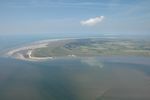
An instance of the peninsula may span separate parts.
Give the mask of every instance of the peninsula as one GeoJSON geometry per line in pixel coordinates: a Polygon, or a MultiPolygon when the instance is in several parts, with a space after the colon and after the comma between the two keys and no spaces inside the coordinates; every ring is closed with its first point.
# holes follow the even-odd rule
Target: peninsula
{"type": "Polygon", "coordinates": [[[126,39],[102,38],[91,38],[75,39],[72,38],[68,39],[57,39],[45,40],[36,42],[29,45],[14,49],[7,52],[6,55],[11,57],[13,58],[25,60],[34,61],[45,60],[49,59],[53,59],[63,57],[84,57],[103,56],[109,56],[118,55],[125,56],[129,55],[138,56],[150,56],[150,46],[149,41],[143,40],[134,40],[126,39]]]}

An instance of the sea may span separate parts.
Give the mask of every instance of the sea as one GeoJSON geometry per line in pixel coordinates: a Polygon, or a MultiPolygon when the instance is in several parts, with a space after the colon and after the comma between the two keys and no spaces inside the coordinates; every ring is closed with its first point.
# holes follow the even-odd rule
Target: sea
{"type": "MultiPolygon", "coordinates": [[[[74,38],[80,38],[82,37],[87,38],[91,37],[110,38],[121,38],[126,36],[121,36],[114,34],[87,34],[85,37],[85,34],[67,34],[49,34],[15,35],[0,35],[0,100],[150,100],[150,57],[121,56],[105,56],[82,58],[63,58],[51,60],[35,62],[33,61],[27,61],[19,60],[7,57],[3,55],[8,50],[32,43],[32,42],[49,39],[74,38]]],[[[125,38],[141,39],[145,39],[146,36],[141,37],[133,36],[127,36],[125,38]]]]}

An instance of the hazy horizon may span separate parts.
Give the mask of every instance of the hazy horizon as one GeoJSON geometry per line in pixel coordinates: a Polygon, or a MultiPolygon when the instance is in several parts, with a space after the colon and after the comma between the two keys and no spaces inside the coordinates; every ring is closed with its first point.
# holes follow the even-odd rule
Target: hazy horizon
{"type": "Polygon", "coordinates": [[[150,100],[150,32],[150,0],[0,0],[0,100],[150,100]]]}
{"type": "Polygon", "coordinates": [[[61,35],[66,33],[73,34],[79,33],[85,35],[88,33],[101,34],[107,33],[116,34],[114,33],[121,34],[149,34],[150,28],[150,15],[149,10],[150,12],[150,6],[149,8],[150,1],[148,0],[92,0],[75,0],[77,1],[71,0],[0,0],[0,10],[1,14],[0,19],[0,35],[6,34],[9,35],[22,35],[29,34],[27,35],[46,34],[51,34],[60,33],[57,35],[61,35]]]}

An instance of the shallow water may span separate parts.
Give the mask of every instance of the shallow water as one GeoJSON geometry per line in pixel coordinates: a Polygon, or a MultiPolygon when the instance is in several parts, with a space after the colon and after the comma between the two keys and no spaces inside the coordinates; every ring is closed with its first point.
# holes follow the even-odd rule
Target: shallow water
{"type": "MultiPolygon", "coordinates": [[[[0,100],[57,100],[121,100],[139,100],[136,98],[140,98],[143,100],[150,100],[149,92],[150,94],[150,65],[146,64],[136,64],[124,62],[120,60],[119,62],[114,62],[118,59],[114,57],[115,58],[109,58],[109,60],[105,58],[91,58],[87,60],[87,58],[75,59],[61,59],[53,60],[42,62],[30,62],[12,59],[6,58],[1,58],[0,61],[0,100]],[[97,62],[94,65],[93,62],[97,62]],[[99,65],[102,66],[104,67],[99,67],[99,65]]],[[[135,63],[137,60],[132,58],[135,63]]]]}
{"type": "MultiPolygon", "coordinates": [[[[64,58],[53,60],[46,61],[42,62],[31,62],[1,57],[0,60],[0,100],[150,100],[150,58],[142,57],[135,57],[127,56],[129,57],[113,56],[109,57],[103,56],[104,57],[84,58],[80,58],[68,59],[64,58]]],[[[32,36],[30,37],[24,36],[17,36],[19,37],[12,36],[6,37],[8,36],[0,36],[0,52],[7,49],[14,47],[20,46],[23,44],[27,44],[34,41],[43,39],[56,38],[56,36],[50,36],[52,35],[47,36],[47,34],[43,35],[32,36]]],[[[76,37],[82,37],[77,35],[76,37]]],[[[58,39],[58,33],[57,36],[58,39]]]]}

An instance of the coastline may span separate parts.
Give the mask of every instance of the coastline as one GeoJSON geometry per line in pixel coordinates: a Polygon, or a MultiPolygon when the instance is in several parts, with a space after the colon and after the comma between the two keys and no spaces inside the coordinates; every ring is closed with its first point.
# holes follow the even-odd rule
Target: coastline
{"type": "MultiPolygon", "coordinates": [[[[42,40],[30,43],[31,44],[26,45],[16,48],[12,49],[5,53],[5,57],[9,57],[22,60],[33,61],[40,61],[47,60],[51,59],[50,60],[58,58],[58,59],[61,58],[65,57],[69,58],[73,58],[77,57],[82,58],[92,57],[94,56],[87,56],[85,55],[86,56],[79,55],[72,53],[68,54],[64,56],[57,57],[57,56],[49,54],[51,55],[47,56],[35,56],[34,50],[40,48],[44,48],[48,47],[52,42],[52,46],[51,46],[53,49],[53,46],[59,46],[64,44],[65,43],[66,43],[71,40],[72,41],[73,39],[73,41],[77,39],[87,39],[100,38],[104,38],[102,37],[91,37],[87,38],[66,38],[56,39],[52,39],[42,40]]],[[[100,56],[104,56],[109,58],[109,56],[112,57],[117,56],[120,57],[118,56],[122,57],[120,56],[128,57],[129,55],[98,55],[100,56]]],[[[133,55],[133,57],[141,57],[143,56],[133,55]]],[[[95,56],[94,57],[98,57],[97,55],[95,56]]],[[[61,53],[62,55],[62,52],[61,53]]]]}
{"type": "MultiPolygon", "coordinates": [[[[59,41],[64,40],[69,40],[80,39],[84,39],[88,38],[86,39],[91,38],[105,38],[103,37],[87,37],[85,38],[65,38],[55,39],[57,38],[53,39],[49,39],[36,41],[29,44],[27,44],[23,46],[15,48],[8,50],[6,50],[8,51],[4,53],[4,57],[10,57],[23,60],[34,61],[46,60],[50,59],[54,59],[54,57],[33,57],[31,56],[32,52],[31,52],[30,56],[32,57],[28,58],[25,58],[21,53],[17,53],[15,57],[12,56],[17,52],[24,50],[32,50],[40,48],[47,47],[48,44],[50,43],[59,41]]],[[[68,55],[68,57],[76,57],[76,55],[68,55]]]]}
{"type": "MultiPolygon", "coordinates": [[[[17,59],[31,61],[39,61],[43,60],[54,59],[54,57],[36,57],[32,56],[32,53],[34,49],[42,48],[47,47],[48,44],[54,42],[56,42],[64,40],[81,39],[79,38],[64,38],[60,39],[50,39],[37,41],[29,44],[30,45],[23,46],[9,50],[3,55],[6,57],[11,57],[17,59]],[[28,50],[27,54],[28,58],[26,58],[22,55],[24,54],[18,53],[16,53],[23,50],[28,50]]],[[[68,56],[72,57],[70,56],[74,57],[74,55],[68,55],[68,56]]]]}

